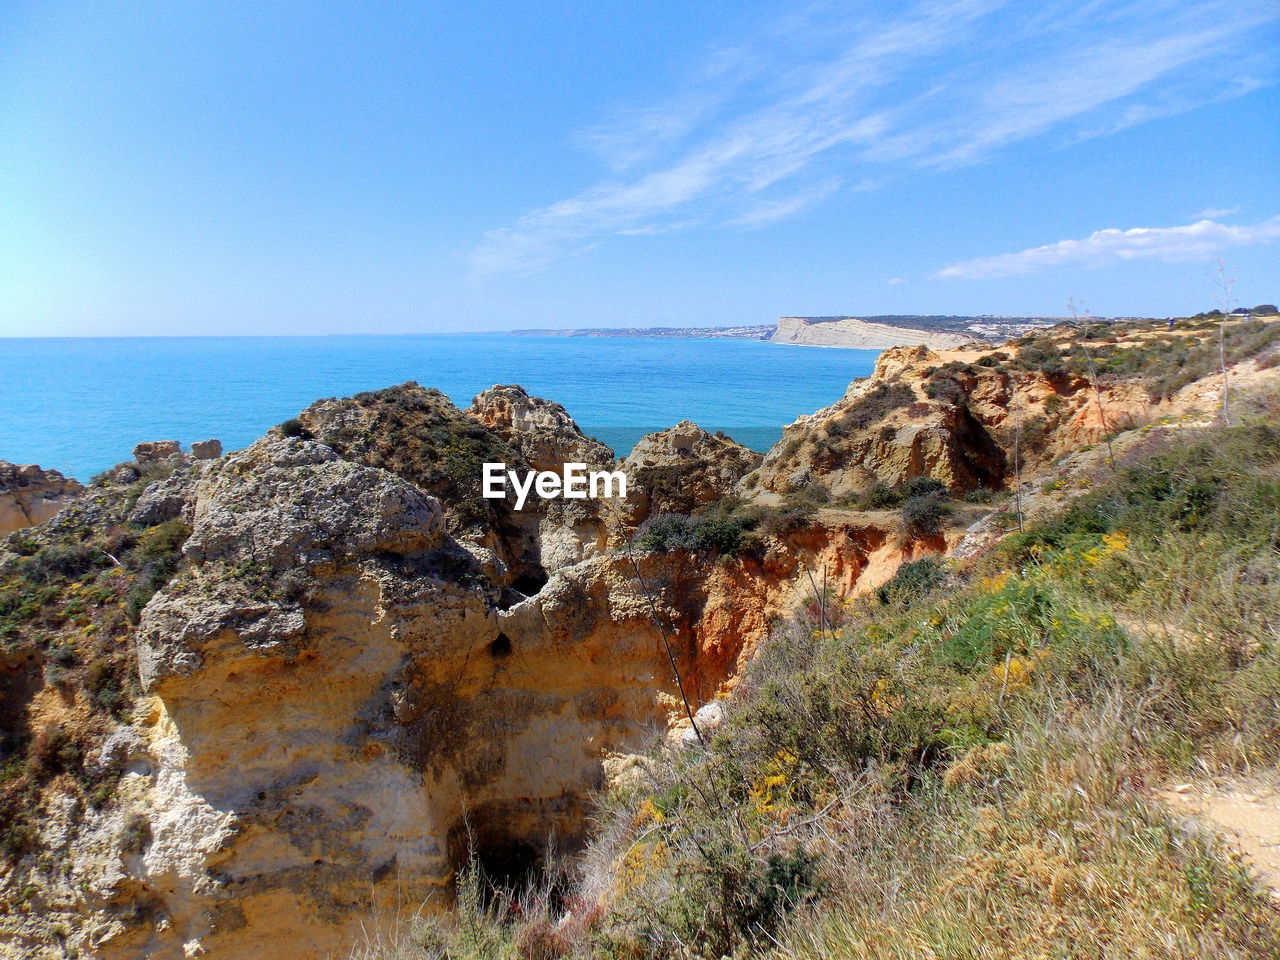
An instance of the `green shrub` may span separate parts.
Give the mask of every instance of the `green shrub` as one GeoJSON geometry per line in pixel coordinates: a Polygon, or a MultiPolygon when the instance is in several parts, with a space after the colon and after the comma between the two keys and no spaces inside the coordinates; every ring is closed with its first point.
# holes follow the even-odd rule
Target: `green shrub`
{"type": "Polygon", "coordinates": [[[946,582],[948,575],[942,563],[935,557],[926,557],[903,564],[892,578],[877,590],[876,595],[882,604],[900,604],[914,602],[946,582]]]}
{"type": "Polygon", "coordinates": [[[743,546],[745,535],[759,524],[759,516],[743,512],[736,515],[722,515],[688,516],[677,514],[664,514],[651,518],[642,525],[632,542],[641,551],[662,553],[672,550],[681,550],[731,555],[738,553],[743,546]]]}
{"type": "Polygon", "coordinates": [[[136,813],[131,815],[125,825],[121,838],[120,846],[125,852],[135,854],[141,853],[150,845],[152,838],[152,831],[149,819],[140,813],[136,813]]]}
{"type": "Polygon", "coordinates": [[[34,775],[39,778],[46,779],[62,772],[78,772],[83,762],[83,749],[64,728],[51,726],[40,731],[34,739],[30,749],[28,763],[34,775]]]}
{"type": "Polygon", "coordinates": [[[947,489],[944,483],[930,476],[918,476],[910,479],[901,484],[891,487],[881,484],[875,486],[862,498],[862,504],[869,509],[884,509],[901,505],[904,501],[912,498],[939,495],[945,495],[947,489]]]}
{"type": "Polygon", "coordinates": [[[54,544],[43,547],[23,561],[19,568],[28,579],[38,583],[44,583],[63,578],[73,579],[78,578],[95,569],[105,566],[110,562],[101,550],[82,544],[54,544]]]}
{"type": "Polygon", "coordinates": [[[925,386],[925,393],[929,398],[954,405],[960,405],[965,401],[966,397],[965,391],[954,378],[947,376],[940,376],[927,382],[925,386]]]}
{"type": "Polygon", "coordinates": [[[299,418],[290,418],[280,424],[277,428],[282,436],[289,438],[298,438],[305,439],[310,437],[310,433],[299,418]]]}
{"type": "Polygon", "coordinates": [[[911,497],[902,502],[901,514],[905,530],[911,535],[919,537],[936,535],[940,530],[942,524],[950,512],[950,506],[943,497],[935,492],[911,497]]]}
{"type": "Polygon", "coordinates": [[[902,383],[880,383],[842,412],[839,419],[834,426],[839,435],[861,430],[882,419],[894,410],[909,406],[915,401],[915,395],[911,388],[902,383]]]}
{"type": "Polygon", "coordinates": [[[183,520],[172,520],[148,529],[139,537],[137,548],[130,554],[128,567],[136,573],[136,578],[126,597],[126,611],[131,621],[137,622],[142,610],[153,595],[167,583],[176,571],[180,561],[182,547],[192,530],[183,520]]]}

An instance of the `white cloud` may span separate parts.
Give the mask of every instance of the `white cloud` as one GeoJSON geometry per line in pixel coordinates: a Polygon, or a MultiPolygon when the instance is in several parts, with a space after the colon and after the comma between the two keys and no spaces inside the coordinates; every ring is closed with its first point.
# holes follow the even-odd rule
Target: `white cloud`
{"type": "Polygon", "coordinates": [[[893,277],[886,280],[886,283],[890,285],[899,285],[905,282],[902,277],[893,277]]]}
{"type": "Polygon", "coordinates": [[[1102,267],[1125,261],[1147,259],[1176,262],[1206,260],[1228,248],[1270,243],[1280,238],[1280,215],[1251,226],[1233,226],[1206,219],[1180,226],[1157,228],[1107,229],[1096,231],[1085,239],[1070,239],[1017,252],[968,260],[947,266],[935,274],[938,279],[995,279],[1016,276],[1060,266],[1102,267]]]}
{"type": "Polygon", "coordinates": [[[1190,219],[1194,221],[1203,220],[1217,220],[1240,212],[1240,207],[1233,207],[1231,208],[1207,208],[1191,215],[1190,219]]]}
{"type": "Polygon", "coordinates": [[[790,197],[766,201],[728,222],[733,225],[746,226],[761,226],[793,215],[818,203],[836,191],[841,185],[840,180],[831,180],[803,193],[790,197]]]}
{"type": "Polygon", "coordinates": [[[1077,142],[1252,90],[1274,74],[1274,66],[1249,43],[1252,29],[1280,16],[1271,0],[1113,0],[1087,3],[1059,0],[1030,5],[1004,0],[920,0],[906,11],[886,17],[867,4],[828,0],[762,29],[754,38],[713,50],[676,91],[654,103],[628,107],[578,140],[600,156],[610,171],[605,178],[566,198],[520,215],[510,225],[487,232],[471,256],[479,273],[535,270],[615,237],[662,233],[695,225],[762,225],[800,214],[836,192],[832,184],[849,183],[851,191],[872,190],[912,170],[925,171],[976,163],[1013,144],[1053,133],[1060,144],[1077,142]]]}

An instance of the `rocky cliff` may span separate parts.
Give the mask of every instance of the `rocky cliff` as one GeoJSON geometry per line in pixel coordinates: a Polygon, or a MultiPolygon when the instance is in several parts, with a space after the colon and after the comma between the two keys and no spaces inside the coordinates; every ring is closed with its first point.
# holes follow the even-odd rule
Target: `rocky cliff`
{"type": "MultiPolygon", "coordinates": [[[[85,501],[6,559],[6,590],[17,592],[38,576],[59,589],[51,608],[5,622],[12,661],[6,751],[28,759],[6,797],[6,865],[0,873],[0,936],[11,956],[180,957],[250,958],[288,942],[293,957],[320,957],[349,945],[372,916],[393,917],[403,904],[448,903],[453,877],[472,853],[496,876],[520,877],[557,849],[577,844],[608,756],[635,751],[668,727],[678,691],[662,635],[669,641],[694,709],[727,688],[750,647],[808,586],[807,570],[826,563],[833,589],[850,590],[868,570],[880,579],[920,548],[854,516],[793,526],[718,564],[684,550],[649,552],[617,549],[668,495],[639,486],[633,500],[572,515],[554,500],[524,510],[475,498],[474,465],[486,458],[552,469],[564,458],[608,463],[610,451],[584,437],[562,408],[507,386],[484,392],[465,414],[439,394],[411,385],[319,403],[244,451],[204,462],[180,455],[119,467],[85,501]],[[89,547],[68,560],[72,542],[89,547]]],[[[686,422],[642,441],[628,470],[680,470],[690,505],[723,498],[760,457],[686,422]]]]}
{"type": "Polygon", "coordinates": [[[881,349],[898,346],[925,345],[935,348],[949,348],[961,345],[974,338],[967,335],[888,325],[853,317],[836,319],[821,319],[794,317],[780,317],[774,331],[768,338],[771,342],[788,344],[869,349],[881,349]]]}
{"type": "Polygon", "coordinates": [[[0,535],[41,523],[51,518],[70,503],[83,488],[77,481],[65,477],[56,470],[46,470],[32,464],[20,465],[0,460],[0,535]]]}
{"type": "MultiPolygon", "coordinates": [[[[879,355],[872,377],[852,382],[841,400],[784,428],[782,440],[769,452],[759,470],[748,478],[747,485],[783,494],[816,483],[836,497],[864,492],[878,485],[892,487],[917,477],[933,477],[957,493],[979,488],[1002,489],[1016,475],[1027,479],[1067,452],[1098,441],[1128,426],[1186,406],[1185,399],[1144,373],[1191,344],[1206,357],[1211,338],[1207,329],[1196,330],[1196,336],[1158,337],[1143,326],[1130,337],[1117,338],[1115,328],[1096,325],[1095,340],[1068,326],[983,349],[934,350],[924,346],[890,348],[879,355]],[[1115,376],[1106,369],[1124,364],[1134,367],[1129,376],[1115,376]]],[[[1203,359],[1202,375],[1210,375],[1212,366],[1203,359]]]]}
{"type": "Polygon", "coordinates": [[[737,443],[723,434],[709,434],[687,419],[666,430],[647,435],[638,441],[622,465],[636,487],[634,501],[642,514],[689,513],[701,506],[721,500],[733,493],[738,482],[762,462],[764,456],[737,443]]]}
{"type": "MultiPolygon", "coordinates": [[[[518,880],[579,841],[607,767],[683,724],[673,659],[694,711],[731,690],[754,646],[778,619],[823,590],[841,598],[882,585],[907,559],[971,548],[991,526],[994,506],[957,503],[930,525],[906,525],[893,510],[838,507],[842,495],[929,476],[957,491],[1008,486],[1011,477],[1045,470],[1060,450],[1092,442],[1142,416],[1214,404],[1212,381],[1196,364],[1209,329],[1174,338],[1084,331],[1093,347],[1077,360],[1078,335],[1065,331],[988,351],[892,350],[835,405],[797,422],[765,459],[687,422],[643,439],[621,466],[640,479],[626,502],[534,501],[525,509],[477,496],[480,462],[553,469],[565,460],[610,464],[612,452],[584,436],[562,408],[511,386],[484,391],[466,411],[417,384],[318,402],[244,451],[205,461],[179,455],[117,467],[53,519],[6,540],[0,559],[0,751],[0,955],[10,957],[203,957],[236,960],[282,951],[304,960],[343,952],[372,924],[449,904],[457,871],[473,856],[497,879],[518,880]],[[1153,381],[1142,364],[1167,350],[1186,350],[1188,380],[1153,381]]],[[[1277,367],[1240,354],[1233,377],[1275,377],[1277,367]]]]}

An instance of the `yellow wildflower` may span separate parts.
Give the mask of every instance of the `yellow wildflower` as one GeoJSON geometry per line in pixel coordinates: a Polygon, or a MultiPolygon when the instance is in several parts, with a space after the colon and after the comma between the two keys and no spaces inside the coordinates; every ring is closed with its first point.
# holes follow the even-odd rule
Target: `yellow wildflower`
{"type": "Polygon", "coordinates": [[[983,578],[978,585],[979,591],[983,593],[993,594],[999,592],[1007,583],[1010,578],[1010,573],[1006,571],[991,577],[983,578]]]}
{"type": "Polygon", "coordinates": [[[1108,533],[1103,536],[1103,542],[1110,551],[1116,551],[1125,549],[1128,544],[1128,534],[1124,531],[1116,531],[1108,533]]]}

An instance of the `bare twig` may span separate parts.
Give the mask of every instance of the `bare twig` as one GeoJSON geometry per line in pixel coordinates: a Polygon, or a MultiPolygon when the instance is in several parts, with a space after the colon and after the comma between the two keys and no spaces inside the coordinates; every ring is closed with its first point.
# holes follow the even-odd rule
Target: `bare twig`
{"type": "Polygon", "coordinates": [[[846,798],[837,796],[812,816],[803,820],[791,823],[784,827],[774,831],[750,847],[750,851],[754,852],[779,837],[787,835],[795,831],[814,824],[821,820],[837,806],[841,804],[846,798]]]}
{"type": "Polygon", "coordinates": [[[1220,409],[1224,424],[1230,425],[1228,399],[1228,373],[1225,356],[1225,333],[1227,321],[1231,315],[1232,306],[1234,302],[1233,289],[1236,281],[1233,272],[1229,272],[1224,262],[1220,258],[1217,262],[1218,268],[1213,280],[1221,293],[1215,298],[1219,304],[1222,315],[1219,322],[1219,355],[1222,384],[1220,409]]]}
{"type": "MultiPolygon", "coordinates": [[[[1099,385],[1096,365],[1087,345],[1087,330],[1082,330],[1079,345],[1085,357],[1090,373],[1090,379],[1108,451],[1108,464],[1114,474],[1116,467],[1111,435],[1111,429],[1108,423],[1099,385]]],[[[1073,326],[1078,327],[1079,319],[1074,298],[1069,298],[1068,303],[1073,319],[1073,326]]],[[[1087,310],[1085,316],[1087,321],[1089,315],[1087,310]]]]}
{"type": "Polygon", "coordinates": [[[700,744],[705,747],[706,743],[698,727],[686,693],[681,674],[669,638],[657,612],[653,596],[632,552],[629,541],[625,547],[627,555],[635,572],[637,579],[648,602],[651,620],[659,630],[668,659],[675,678],[684,709],[693,731],[700,744]]]}
{"type": "Polygon", "coordinates": [[[818,599],[820,616],[820,639],[825,639],[825,630],[831,628],[826,614],[825,597],[825,568],[824,571],[824,588],[820,595],[811,570],[812,569],[806,568],[806,573],[810,581],[816,599],[818,599]]]}

